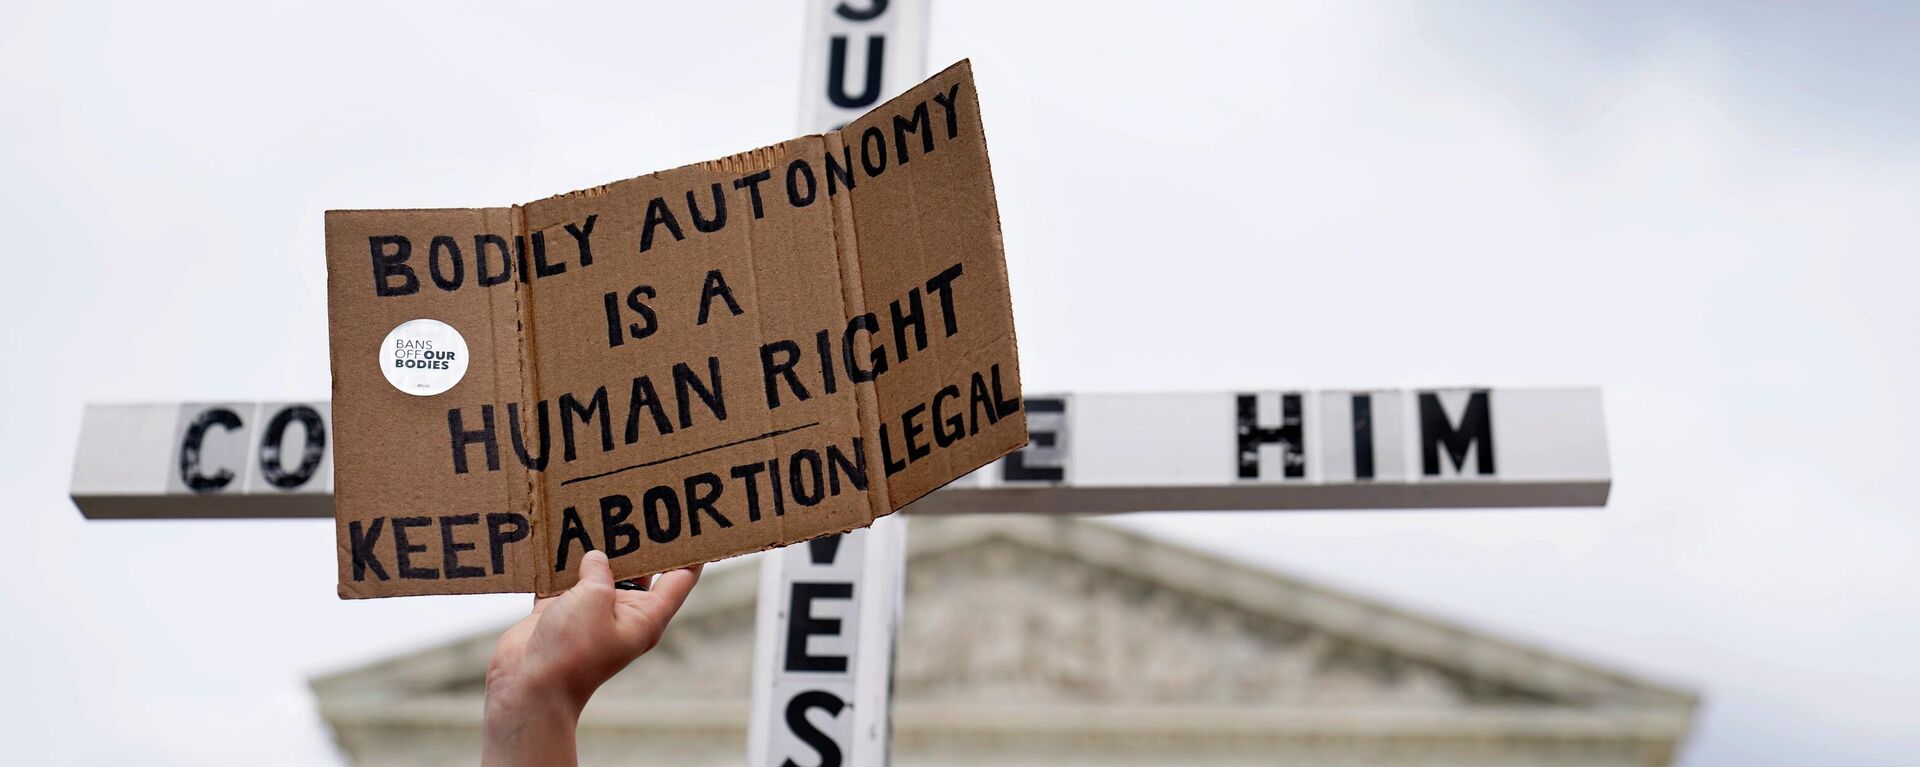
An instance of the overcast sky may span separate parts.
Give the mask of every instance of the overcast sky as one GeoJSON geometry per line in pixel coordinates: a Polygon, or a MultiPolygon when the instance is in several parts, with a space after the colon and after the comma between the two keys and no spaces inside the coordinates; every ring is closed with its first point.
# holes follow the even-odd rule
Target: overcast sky
{"type": "MultiPolygon", "coordinates": [[[[1029,391],[1440,385],[1599,385],[1605,390],[1616,490],[1605,511],[1155,515],[1125,524],[1701,691],[1706,700],[1687,765],[1913,764],[1920,759],[1920,448],[1920,307],[1914,235],[1920,224],[1920,10],[1894,3],[1155,3],[936,1],[930,64],[973,58],[994,161],[1029,391]]],[[[338,601],[328,521],[86,524],[65,496],[83,401],[325,398],[328,389],[321,212],[327,208],[472,206],[529,199],[769,144],[794,133],[802,14],[798,3],[618,3],[538,12],[474,3],[334,2],[298,8],[276,3],[0,3],[0,202],[9,293],[0,302],[0,652],[0,743],[33,763],[338,764],[305,683],[310,676],[483,628],[524,612],[524,596],[338,601]]]]}

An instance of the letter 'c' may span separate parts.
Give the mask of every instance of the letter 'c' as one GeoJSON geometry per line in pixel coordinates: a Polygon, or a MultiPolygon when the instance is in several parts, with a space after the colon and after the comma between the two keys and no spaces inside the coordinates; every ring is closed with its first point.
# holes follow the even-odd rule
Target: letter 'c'
{"type": "Polygon", "coordinates": [[[214,407],[200,413],[187,428],[181,445],[179,468],[182,481],[193,492],[210,492],[219,490],[232,482],[234,474],[223,467],[210,477],[201,472],[200,463],[202,444],[209,429],[215,426],[231,431],[242,427],[242,419],[232,410],[222,407],[214,407]]]}

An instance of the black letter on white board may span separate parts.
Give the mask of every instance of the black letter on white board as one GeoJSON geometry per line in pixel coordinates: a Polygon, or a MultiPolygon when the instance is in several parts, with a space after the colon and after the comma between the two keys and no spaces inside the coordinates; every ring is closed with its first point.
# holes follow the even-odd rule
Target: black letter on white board
{"type": "Polygon", "coordinates": [[[1351,398],[1351,415],[1353,454],[1355,478],[1359,480],[1372,480],[1375,476],[1371,399],[1370,394],[1354,394],[1351,398]]]}
{"type": "Polygon", "coordinates": [[[1305,476],[1304,430],[1301,414],[1301,397],[1297,394],[1280,394],[1281,420],[1277,427],[1258,424],[1258,395],[1242,394],[1237,397],[1238,476],[1243,479],[1258,479],[1260,475],[1259,455],[1261,446],[1272,442],[1279,447],[1281,467],[1285,478],[1300,478],[1305,476]]]}
{"type": "MultiPolygon", "coordinates": [[[[843,762],[843,755],[838,745],[826,734],[817,729],[806,718],[806,711],[815,708],[827,711],[829,715],[837,717],[845,707],[845,702],[828,691],[810,690],[794,696],[789,702],[785,711],[785,721],[790,731],[799,739],[817,751],[820,756],[819,767],[840,767],[843,762]]],[[[790,758],[783,761],[782,767],[800,767],[790,758]]]]}
{"type": "Polygon", "coordinates": [[[832,618],[815,618],[810,611],[815,599],[853,599],[853,583],[829,583],[797,582],[792,585],[789,608],[789,626],[786,639],[784,671],[846,672],[849,658],[841,655],[817,656],[807,652],[807,638],[816,635],[830,636],[840,634],[841,620],[832,618]]]}
{"type": "Polygon", "coordinates": [[[841,534],[834,534],[819,537],[808,541],[810,563],[816,566],[829,566],[833,564],[842,540],[841,534]]]}
{"type": "Polygon", "coordinates": [[[191,491],[198,493],[212,492],[222,489],[233,481],[234,474],[223,467],[211,476],[201,473],[200,461],[203,441],[209,428],[217,426],[230,431],[242,427],[242,419],[230,409],[217,407],[204,411],[194,419],[185,432],[180,452],[180,470],[182,480],[191,491]]]}
{"type": "Polygon", "coordinates": [[[322,419],[316,410],[304,405],[294,405],[281,410],[269,421],[259,455],[263,478],[276,487],[282,489],[293,489],[301,486],[311,479],[324,457],[325,431],[322,419]],[[296,419],[302,426],[304,439],[299,466],[289,473],[283,466],[281,444],[286,428],[296,419]]]}
{"type": "Polygon", "coordinates": [[[834,36],[830,42],[830,49],[827,94],[831,103],[840,108],[863,108],[873,104],[879,99],[883,68],[885,37],[878,35],[868,37],[865,80],[863,88],[859,96],[849,96],[846,92],[844,81],[848,51],[848,39],[844,36],[834,36]]]}
{"type": "Polygon", "coordinates": [[[1066,425],[1066,400],[1058,397],[1027,397],[1026,403],[1030,441],[1029,445],[1007,456],[1002,466],[1003,480],[1010,481],[1060,482],[1064,480],[1066,461],[1065,451],[1066,425]]]}
{"type": "Polygon", "coordinates": [[[1441,472],[1439,449],[1444,445],[1456,471],[1464,473],[1467,451],[1477,443],[1477,474],[1491,475],[1496,472],[1488,390],[1480,390],[1472,393],[1457,425],[1449,421],[1437,393],[1420,393],[1419,398],[1423,475],[1438,476],[1441,472]]]}
{"type": "Polygon", "coordinates": [[[888,0],[871,0],[871,5],[864,9],[854,9],[847,2],[842,2],[836,5],[835,12],[842,17],[854,21],[871,21],[885,12],[888,6],[888,0]]]}

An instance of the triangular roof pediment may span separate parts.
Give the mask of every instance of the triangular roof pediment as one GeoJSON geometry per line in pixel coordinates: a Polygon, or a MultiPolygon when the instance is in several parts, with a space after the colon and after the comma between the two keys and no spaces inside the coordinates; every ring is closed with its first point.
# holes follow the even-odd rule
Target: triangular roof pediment
{"type": "MultiPolygon", "coordinates": [[[[1312,718],[1329,711],[1364,712],[1381,721],[1436,726],[1420,717],[1454,717],[1475,711],[1509,719],[1517,712],[1577,729],[1626,729],[1663,740],[1683,734],[1696,699],[1688,692],[1294,577],[1189,549],[1097,520],[1069,517],[916,517],[911,520],[906,608],[896,670],[896,716],[911,716],[914,709],[976,711],[1046,708],[1095,719],[1130,715],[1161,723],[1173,709],[1215,724],[1249,716],[1250,727],[1312,718]]],[[[616,678],[595,699],[595,706],[640,711],[656,704],[681,710],[695,700],[722,719],[740,717],[749,698],[757,569],[748,562],[713,567],[659,647],[616,678]]],[[[316,679],[314,686],[335,725],[479,696],[497,629],[316,679]]]]}

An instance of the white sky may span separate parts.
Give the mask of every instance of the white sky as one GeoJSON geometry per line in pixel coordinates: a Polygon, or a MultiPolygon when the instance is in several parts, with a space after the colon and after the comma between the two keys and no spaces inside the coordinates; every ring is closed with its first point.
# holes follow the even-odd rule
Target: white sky
{"type": "MultiPolygon", "coordinates": [[[[1707,698],[1689,765],[1911,764],[1920,759],[1920,520],[1920,474],[1915,231],[1920,215],[1920,11],[1881,6],[1669,3],[1120,4],[936,2],[931,64],[973,57],[993,152],[1029,391],[1430,385],[1602,385],[1606,393],[1617,486],[1606,511],[1163,515],[1130,520],[1155,532],[1701,690],[1707,698]]],[[[328,388],[320,212],[327,208],[480,205],[541,196],[764,145],[794,133],[801,12],[796,4],[626,2],[536,13],[473,3],[333,3],[298,8],[269,3],[0,4],[0,203],[11,292],[0,304],[0,635],[0,743],[32,763],[337,764],[304,682],[308,676],[470,631],[522,612],[524,597],[465,597],[339,602],[327,521],[85,524],[64,495],[82,402],[325,397],[328,388]]]]}

